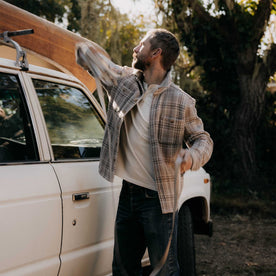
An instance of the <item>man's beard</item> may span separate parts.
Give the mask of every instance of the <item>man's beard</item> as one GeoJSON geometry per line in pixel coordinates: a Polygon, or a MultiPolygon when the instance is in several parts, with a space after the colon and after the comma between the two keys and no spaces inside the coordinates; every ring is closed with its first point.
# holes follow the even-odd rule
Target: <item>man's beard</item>
{"type": "Polygon", "coordinates": [[[140,58],[136,56],[133,59],[132,63],[132,67],[139,70],[144,71],[150,64],[150,63],[146,61],[146,58],[140,58]]]}

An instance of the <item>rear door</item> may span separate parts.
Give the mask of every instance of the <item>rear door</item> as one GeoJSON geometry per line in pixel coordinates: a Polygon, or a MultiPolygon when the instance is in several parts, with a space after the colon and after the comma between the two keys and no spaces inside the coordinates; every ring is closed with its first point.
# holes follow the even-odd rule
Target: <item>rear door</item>
{"type": "Polygon", "coordinates": [[[1,221],[0,232],[0,275],[57,275],[60,267],[59,255],[61,246],[62,217],[61,193],[55,172],[49,162],[49,150],[44,146],[45,138],[43,134],[39,132],[41,121],[36,116],[36,111],[27,88],[24,83],[23,73],[16,70],[0,69],[0,217],[1,221]]]}
{"type": "Polygon", "coordinates": [[[32,81],[40,103],[48,132],[52,151],[52,165],[59,180],[62,192],[63,210],[63,231],[61,257],[61,266],[60,275],[105,275],[111,273],[111,267],[113,251],[113,228],[119,190],[119,186],[113,186],[102,178],[98,173],[99,158],[104,134],[104,122],[98,111],[98,106],[91,95],[85,93],[80,86],[67,82],[54,79],[42,78],[32,75],[32,81]]]}

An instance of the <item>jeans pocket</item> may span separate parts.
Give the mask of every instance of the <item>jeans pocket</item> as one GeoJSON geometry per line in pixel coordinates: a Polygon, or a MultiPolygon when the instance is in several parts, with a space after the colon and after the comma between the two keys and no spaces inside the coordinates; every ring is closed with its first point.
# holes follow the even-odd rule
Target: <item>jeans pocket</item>
{"type": "Polygon", "coordinates": [[[153,198],[151,199],[155,198],[158,198],[158,192],[148,189],[145,189],[145,198],[153,198]]]}

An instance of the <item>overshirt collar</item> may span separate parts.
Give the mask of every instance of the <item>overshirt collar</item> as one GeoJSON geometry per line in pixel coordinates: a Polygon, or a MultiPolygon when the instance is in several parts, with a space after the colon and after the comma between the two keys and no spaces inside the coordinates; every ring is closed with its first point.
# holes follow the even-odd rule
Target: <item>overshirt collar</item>
{"type": "MultiPolygon", "coordinates": [[[[171,82],[172,82],[171,73],[169,70],[165,76],[165,77],[160,85],[152,84],[155,86],[156,86],[154,94],[155,95],[161,94],[162,92],[170,86],[171,82]]],[[[144,80],[144,76],[142,71],[135,68],[133,73],[143,84],[144,80]]],[[[148,86],[147,86],[148,88],[150,87],[148,86]]]]}
{"type": "Polygon", "coordinates": [[[172,81],[171,74],[171,73],[172,72],[168,71],[165,77],[160,85],[157,85],[156,90],[154,93],[154,95],[158,95],[160,94],[169,87],[172,81]]]}
{"type": "Polygon", "coordinates": [[[168,71],[165,77],[162,82],[159,86],[159,88],[168,88],[171,83],[171,73],[172,72],[168,71]]]}
{"type": "Polygon", "coordinates": [[[133,74],[142,82],[143,82],[144,78],[143,72],[141,70],[135,69],[134,70],[133,74]]]}

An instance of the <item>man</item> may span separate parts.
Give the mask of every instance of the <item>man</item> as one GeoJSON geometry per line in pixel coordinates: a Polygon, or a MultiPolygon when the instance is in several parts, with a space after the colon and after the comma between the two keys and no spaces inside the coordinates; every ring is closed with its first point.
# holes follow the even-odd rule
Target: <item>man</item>
{"type": "MultiPolygon", "coordinates": [[[[155,29],[150,31],[134,49],[132,68],[109,66],[121,74],[117,81],[116,85],[107,85],[109,100],[106,129],[101,154],[99,173],[108,180],[112,181],[115,174],[123,179],[123,184],[119,202],[115,226],[115,240],[113,266],[113,275],[141,275],[141,260],[147,247],[152,267],[156,267],[165,252],[172,230],[174,202],[177,197],[174,192],[174,185],[179,183],[179,177],[175,180],[175,161],[179,155],[182,159],[180,170],[181,175],[189,169],[197,170],[208,161],[212,153],[213,143],[208,133],[204,131],[202,121],[197,115],[194,99],[184,92],[171,81],[170,70],[179,54],[179,43],[173,34],[163,29],[155,29]],[[181,149],[185,143],[189,148],[181,149]]],[[[159,275],[179,275],[179,269],[177,259],[176,232],[177,219],[176,215],[174,231],[167,259],[159,275]]],[[[80,64],[84,65],[86,61],[80,60],[80,64]]]]}

